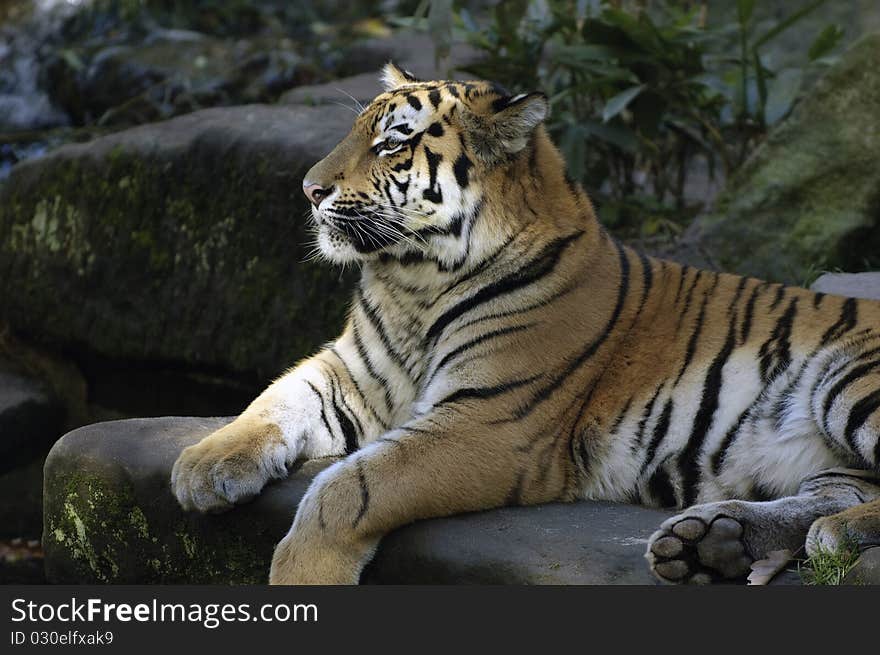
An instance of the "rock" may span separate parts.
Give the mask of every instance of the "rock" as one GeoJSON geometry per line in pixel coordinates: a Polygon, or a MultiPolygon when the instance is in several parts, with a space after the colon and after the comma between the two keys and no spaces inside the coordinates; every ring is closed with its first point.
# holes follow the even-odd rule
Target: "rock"
{"type": "MultiPolygon", "coordinates": [[[[353,54],[362,53],[364,58],[370,61],[393,61],[419,78],[429,80],[450,78],[450,72],[463,67],[477,59],[478,54],[475,49],[465,44],[456,44],[444,70],[439,70],[434,59],[434,48],[427,34],[400,32],[390,38],[370,41],[359,46],[353,54]]],[[[376,70],[321,84],[298,86],[281,96],[280,103],[316,105],[341,103],[350,106],[354,105],[352,98],[365,105],[382,91],[378,66],[376,70]]],[[[453,75],[454,79],[471,79],[473,75],[453,75]]]]}
{"type": "Polygon", "coordinates": [[[308,354],[339,331],[347,305],[350,278],[321,263],[306,262],[311,239],[300,181],[306,170],[332,148],[350,128],[353,116],[343,108],[249,106],[203,110],[165,122],[134,128],[86,143],[63,146],[42,158],[17,165],[0,191],[0,279],[17,293],[6,295],[0,306],[0,317],[16,330],[59,351],[87,352],[117,360],[174,362],[195,371],[207,369],[251,374],[263,380],[308,354]]]}
{"type": "MultiPolygon", "coordinates": [[[[0,506],[0,539],[11,538],[39,539],[42,532],[42,502],[44,454],[25,464],[0,474],[0,498],[4,499],[0,506]]],[[[62,431],[54,432],[53,441],[60,435],[62,431]]]]}
{"type": "Polygon", "coordinates": [[[876,546],[867,549],[862,553],[857,561],[843,579],[843,584],[860,585],[880,585],[880,546],[876,546]]]}
{"type": "MultiPolygon", "coordinates": [[[[181,511],[169,489],[170,469],[179,452],[230,419],[164,418],[117,421],[88,426],[68,434],[55,445],[46,462],[43,541],[48,581],[58,583],[110,582],[117,583],[265,583],[273,546],[288,530],[298,502],[314,474],[331,463],[326,460],[301,463],[288,479],[269,486],[255,501],[224,514],[207,516],[181,511]]],[[[502,509],[416,523],[390,534],[381,544],[375,561],[364,574],[364,581],[378,583],[426,582],[437,583],[585,583],[649,584],[653,581],[643,557],[647,538],[669,513],[635,506],[583,502],[574,504],[502,509]]]]}
{"type": "Polygon", "coordinates": [[[318,70],[295,51],[294,42],[287,38],[260,36],[236,40],[219,38],[181,30],[154,30],[143,41],[100,48],[83,54],[89,65],[74,61],[64,52],[53,55],[45,65],[45,77],[52,101],[70,115],[77,124],[127,125],[144,123],[191,111],[195,108],[272,101],[289,88],[316,79],[318,70]]]}
{"type": "MultiPolygon", "coordinates": [[[[42,494],[42,470],[44,458],[55,441],[63,434],[66,414],[64,406],[57,396],[43,383],[14,371],[4,363],[0,367],[0,498],[5,499],[0,504],[0,538],[38,538],[41,532],[42,494]]],[[[8,573],[4,563],[0,562],[0,578],[8,573]]]]}
{"type": "Polygon", "coordinates": [[[880,300],[880,271],[854,274],[840,273],[826,273],[819,277],[810,287],[813,291],[827,294],[876,300],[880,300]]]}
{"type": "Polygon", "coordinates": [[[852,269],[868,263],[880,268],[880,125],[877,121],[877,109],[880,105],[880,32],[860,39],[816,84],[788,118],[775,129],[728,184],[718,200],[716,212],[699,221],[700,243],[721,269],[800,285],[817,269],[852,269]]]}
{"type": "Polygon", "coordinates": [[[58,401],[45,386],[27,377],[0,369],[0,474],[4,474],[30,462],[36,458],[45,455],[53,443],[63,433],[64,410],[58,401]]]}

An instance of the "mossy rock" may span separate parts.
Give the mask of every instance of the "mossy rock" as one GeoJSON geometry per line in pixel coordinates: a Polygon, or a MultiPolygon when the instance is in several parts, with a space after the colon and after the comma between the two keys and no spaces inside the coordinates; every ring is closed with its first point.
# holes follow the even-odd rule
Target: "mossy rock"
{"type": "MultiPolygon", "coordinates": [[[[44,472],[44,544],[47,580],[56,583],[265,583],[275,543],[288,531],[299,502],[315,474],[333,462],[331,458],[297,463],[288,478],[268,486],[254,501],[223,514],[207,515],[183,512],[170,491],[171,466],[181,450],[229,421],[221,418],[155,418],[107,422],[79,428],[57,442],[47,459],[44,472]]],[[[526,507],[512,507],[414,523],[385,537],[361,581],[379,583],[651,584],[653,580],[643,557],[648,536],[671,514],[661,510],[603,502],[583,502],[526,507]]]]}
{"type": "Polygon", "coordinates": [[[822,270],[838,268],[854,271],[880,267],[880,60],[880,32],[860,39],[815,85],[790,115],[767,139],[728,184],[718,201],[717,211],[698,225],[700,245],[721,269],[786,283],[807,284],[822,270]]]}
{"type": "Polygon", "coordinates": [[[351,113],[341,108],[247,106],[200,111],[165,122],[146,125],[85,143],[61,147],[47,156],[18,165],[0,191],[0,277],[9,291],[0,304],[0,318],[22,333],[60,351],[84,351],[122,360],[174,362],[204,370],[254,373],[261,378],[274,375],[333,336],[342,326],[352,279],[318,262],[305,263],[311,239],[301,187],[303,173],[343,137],[353,123],[351,113]]]}
{"type": "MultiPolygon", "coordinates": [[[[225,423],[230,419],[135,419],[82,428],[67,435],[50,452],[44,471],[44,520],[43,543],[50,582],[119,583],[185,582],[190,583],[264,583],[273,546],[288,529],[297,503],[288,506],[277,494],[267,494],[262,505],[275,511],[237,511],[216,517],[184,513],[176,505],[169,489],[170,468],[184,444],[193,443],[225,423]]],[[[303,494],[311,476],[306,472],[291,479],[297,497],[303,494]]]]}

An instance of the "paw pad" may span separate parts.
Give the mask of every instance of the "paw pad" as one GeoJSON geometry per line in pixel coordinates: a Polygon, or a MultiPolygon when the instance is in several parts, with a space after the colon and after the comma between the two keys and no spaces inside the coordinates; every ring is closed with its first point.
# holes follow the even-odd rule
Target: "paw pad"
{"type": "Polygon", "coordinates": [[[743,526],[739,521],[725,516],[719,516],[708,522],[701,518],[685,516],[668,522],[651,537],[647,555],[654,573],[663,581],[676,583],[705,584],[718,580],[744,578],[748,573],[753,560],[749,555],[742,540],[743,526]]]}

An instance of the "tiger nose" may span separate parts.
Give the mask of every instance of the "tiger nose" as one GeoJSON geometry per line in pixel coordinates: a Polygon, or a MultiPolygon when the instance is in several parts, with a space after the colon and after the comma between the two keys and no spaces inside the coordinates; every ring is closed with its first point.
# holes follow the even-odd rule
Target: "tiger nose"
{"type": "Polygon", "coordinates": [[[304,193],[315,208],[317,209],[323,199],[330,195],[332,188],[326,189],[317,184],[304,180],[303,185],[303,191],[304,193]]]}

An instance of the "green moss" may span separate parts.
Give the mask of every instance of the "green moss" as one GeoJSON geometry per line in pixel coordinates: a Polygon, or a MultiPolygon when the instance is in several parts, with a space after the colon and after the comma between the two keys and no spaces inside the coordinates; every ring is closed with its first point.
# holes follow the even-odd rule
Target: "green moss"
{"type": "Polygon", "coordinates": [[[198,154],[175,155],[173,159],[117,145],[96,156],[65,149],[14,171],[14,180],[0,190],[0,275],[20,291],[3,309],[5,319],[21,331],[34,333],[62,348],[83,342],[103,356],[127,359],[164,359],[271,377],[296,360],[311,353],[339,332],[348,306],[350,275],[340,284],[339,272],[315,263],[302,263],[311,237],[299,216],[301,204],[291,185],[280,184],[277,164],[264,156],[214,157],[198,154]],[[59,303],[57,298],[71,298],[77,302],[59,303]]]}
{"type": "Polygon", "coordinates": [[[216,583],[229,584],[264,583],[268,574],[268,553],[261,553],[252,544],[253,535],[213,532],[207,538],[183,518],[169,525],[155,516],[150,520],[145,510],[138,505],[129,487],[111,484],[101,476],[78,472],[53,478],[49,487],[45,519],[44,548],[54,562],[67,562],[74,567],[76,578],[84,582],[117,583],[216,583]],[[125,577],[128,571],[143,570],[142,562],[147,562],[151,577],[132,580],[125,577]]]}
{"type": "Polygon", "coordinates": [[[832,68],[782,125],[775,131],[728,184],[717,204],[717,211],[704,221],[705,235],[703,246],[723,268],[768,279],[797,283],[810,277],[811,270],[834,268],[855,271],[880,264],[876,240],[864,238],[880,231],[880,133],[874,128],[877,107],[880,103],[880,35],[873,35],[854,46],[837,67],[832,68]]]}

